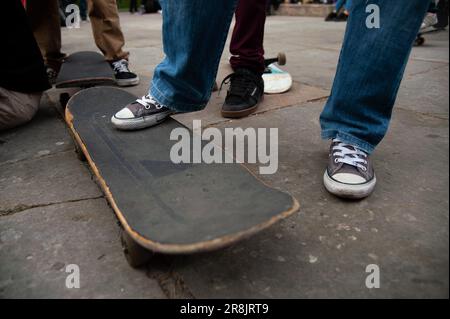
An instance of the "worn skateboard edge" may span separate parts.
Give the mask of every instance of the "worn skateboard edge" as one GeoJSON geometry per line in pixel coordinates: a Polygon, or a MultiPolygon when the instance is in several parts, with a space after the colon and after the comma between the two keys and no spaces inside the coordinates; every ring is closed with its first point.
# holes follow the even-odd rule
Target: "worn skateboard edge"
{"type": "MultiPolygon", "coordinates": [[[[154,252],[168,254],[187,254],[199,252],[205,252],[215,250],[229,246],[235,243],[250,237],[255,234],[288,217],[299,211],[300,205],[297,199],[290,194],[286,193],[292,198],[292,203],[291,208],[278,214],[266,221],[245,230],[206,241],[187,244],[165,244],[153,241],[143,236],[131,228],[115,201],[113,196],[106,182],[101,175],[99,170],[90,155],[78,132],[75,129],[73,123],[73,116],[68,106],[65,110],[65,120],[69,127],[76,141],[82,150],[88,162],[90,167],[97,178],[104,193],[108,201],[124,229],[138,244],[154,252]]],[[[253,176],[261,183],[267,187],[275,189],[263,181],[243,164],[240,164],[253,176]]],[[[72,98],[83,92],[79,91],[72,98]]]]}

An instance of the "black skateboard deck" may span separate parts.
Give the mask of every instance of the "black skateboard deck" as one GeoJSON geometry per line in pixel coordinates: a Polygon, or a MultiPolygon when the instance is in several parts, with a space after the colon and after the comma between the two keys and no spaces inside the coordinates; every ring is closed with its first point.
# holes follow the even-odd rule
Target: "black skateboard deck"
{"type": "Polygon", "coordinates": [[[100,53],[88,51],[73,53],[67,57],[62,65],[55,84],[56,88],[67,88],[78,87],[83,88],[101,85],[114,85],[115,83],[114,72],[104,57],[100,53]]]}
{"type": "Polygon", "coordinates": [[[79,148],[87,159],[89,164],[125,231],[123,241],[127,258],[132,266],[137,266],[136,258],[128,256],[138,248],[129,246],[131,241],[137,242],[139,246],[155,252],[167,254],[179,254],[209,251],[230,245],[270,226],[281,219],[295,213],[299,208],[299,203],[290,195],[267,186],[241,164],[174,164],[170,159],[170,149],[176,142],[169,139],[171,130],[185,126],[170,118],[158,126],[138,131],[120,131],[115,129],[110,122],[111,116],[129,102],[134,101],[136,97],[118,88],[110,87],[97,87],[80,91],[69,100],[66,110],[66,120],[79,148]]]}

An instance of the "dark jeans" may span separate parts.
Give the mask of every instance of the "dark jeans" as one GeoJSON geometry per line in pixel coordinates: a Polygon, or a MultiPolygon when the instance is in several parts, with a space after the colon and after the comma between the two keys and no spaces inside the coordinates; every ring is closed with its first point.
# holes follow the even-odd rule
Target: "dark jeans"
{"type": "Polygon", "coordinates": [[[86,20],[87,18],[87,4],[86,0],[80,0],[79,3],[80,12],[80,16],[82,20],[86,20]]]}
{"type": "Polygon", "coordinates": [[[232,55],[230,62],[233,69],[242,68],[248,68],[258,73],[263,73],[265,68],[264,59],[264,50],[263,46],[265,22],[266,18],[266,6],[267,0],[239,0],[235,14],[236,18],[236,21],[230,45],[230,51],[232,55]]]}
{"type": "Polygon", "coordinates": [[[138,10],[138,5],[137,0],[130,0],[130,4],[129,11],[132,12],[137,12],[138,10]]]}

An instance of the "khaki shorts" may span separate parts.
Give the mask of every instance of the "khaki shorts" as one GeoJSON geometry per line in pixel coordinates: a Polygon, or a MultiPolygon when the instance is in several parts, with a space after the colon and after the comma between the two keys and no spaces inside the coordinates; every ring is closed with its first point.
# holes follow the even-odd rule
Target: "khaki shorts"
{"type": "Polygon", "coordinates": [[[8,90],[0,87],[0,131],[12,128],[25,123],[31,120],[37,112],[42,94],[41,92],[37,93],[24,93],[8,90]]]}

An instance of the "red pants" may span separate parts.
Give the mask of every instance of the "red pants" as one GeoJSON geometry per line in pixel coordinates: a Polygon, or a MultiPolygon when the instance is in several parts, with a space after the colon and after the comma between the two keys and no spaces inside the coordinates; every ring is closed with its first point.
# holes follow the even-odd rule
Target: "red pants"
{"type": "Polygon", "coordinates": [[[232,55],[230,62],[233,69],[242,68],[247,68],[262,74],[265,68],[264,59],[264,50],[263,46],[264,34],[264,29],[266,17],[266,10],[267,0],[239,0],[235,15],[236,17],[236,21],[230,46],[230,51],[232,55]]]}

